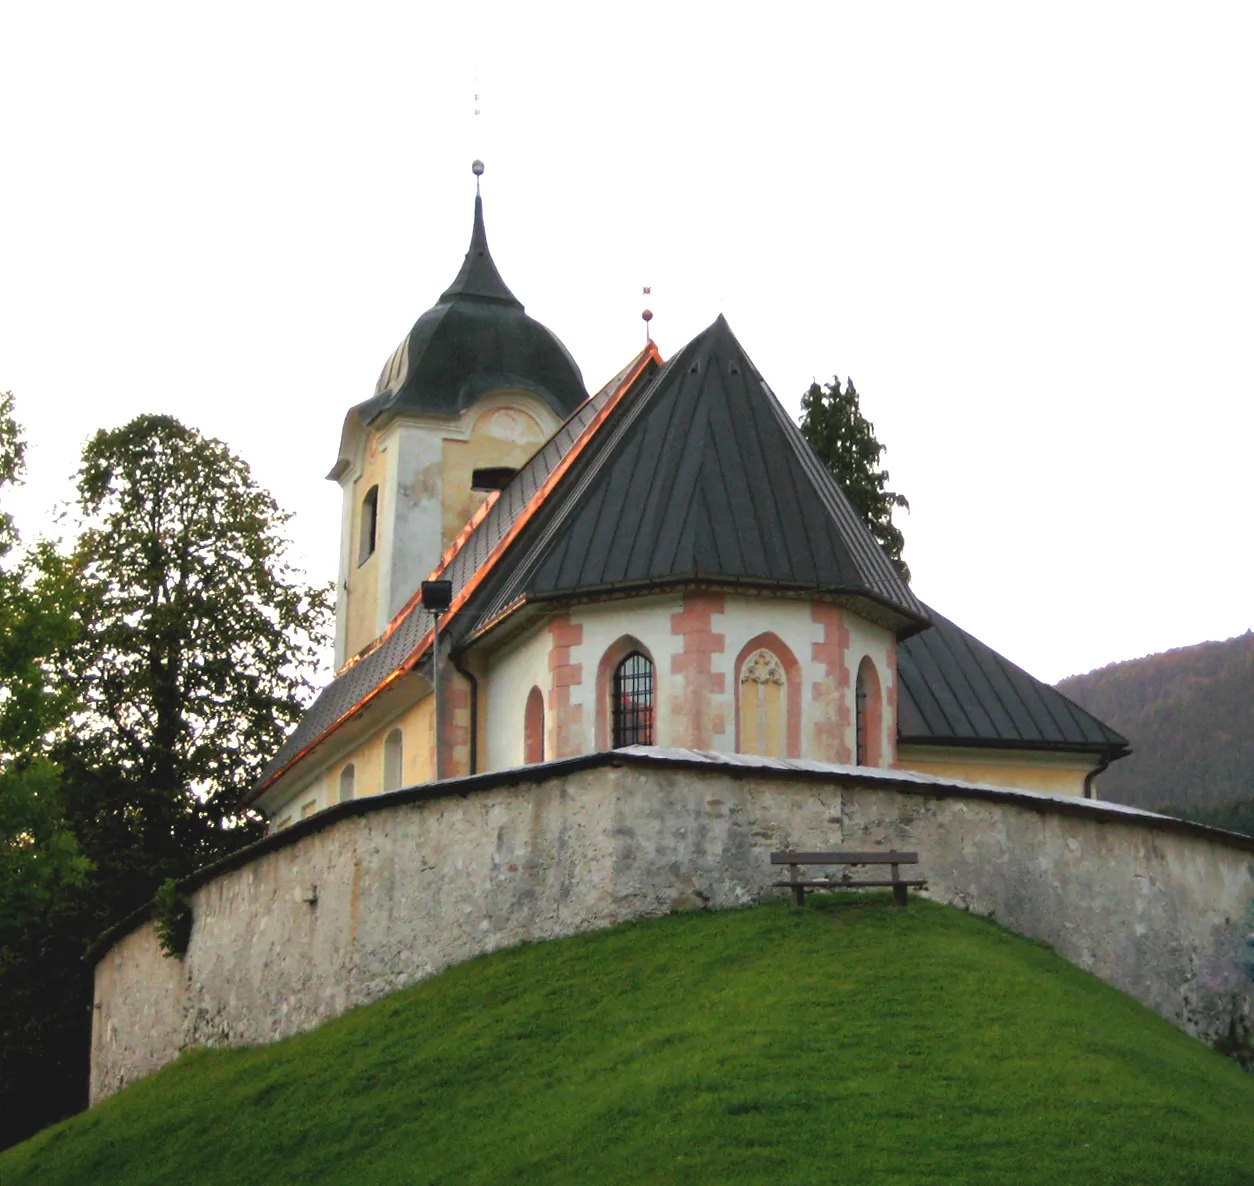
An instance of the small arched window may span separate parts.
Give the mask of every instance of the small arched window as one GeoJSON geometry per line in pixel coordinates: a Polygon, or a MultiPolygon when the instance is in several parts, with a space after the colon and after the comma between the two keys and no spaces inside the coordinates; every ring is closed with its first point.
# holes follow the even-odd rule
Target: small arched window
{"type": "Polygon", "coordinates": [[[882,762],[882,709],[880,684],[875,665],[869,657],[865,657],[859,666],[855,692],[856,763],[861,766],[880,766],[882,762]]]}
{"type": "Polygon", "coordinates": [[[355,794],[355,767],[351,762],[341,770],[339,778],[339,801],[343,802],[353,799],[355,794]]]}
{"type": "Polygon", "coordinates": [[[787,680],[783,664],[772,651],[759,649],[749,655],[742,664],[739,676],[739,735],[741,752],[782,758],[787,756],[786,745],[787,680]]]}
{"type": "Polygon", "coordinates": [[[613,747],[654,744],[654,669],[649,659],[638,651],[633,651],[622,660],[615,669],[612,689],[613,747]]]}
{"type": "Polygon", "coordinates": [[[378,502],[378,485],[370,487],[362,502],[360,520],[358,565],[363,564],[375,551],[377,538],[378,502]]]}
{"type": "Polygon", "coordinates": [[[403,735],[400,728],[394,728],[388,734],[384,743],[384,763],[383,788],[385,792],[399,789],[402,784],[403,772],[403,735]]]}
{"type": "Polygon", "coordinates": [[[525,709],[524,726],[524,761],[528,765],[545,761],[544,710],[543,694],[538,687],[533,687],[528,696],[525,709]]]}

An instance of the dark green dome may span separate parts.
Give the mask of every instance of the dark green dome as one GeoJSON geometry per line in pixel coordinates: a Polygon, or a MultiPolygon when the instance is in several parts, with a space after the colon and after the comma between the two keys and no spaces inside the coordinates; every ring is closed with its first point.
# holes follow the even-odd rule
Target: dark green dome
{"type": "Polygon", "coordinates": [[[472,240],[459,274],[437,304],[421,316],[384,367],[372,398],[354,409],[367,424],[388,411],[404,409],[422,413],[458,414],[487,391],[511,388],[527,390],[546,402],[562,420],[588,398],[580,370],[560,340],[543,325],[526,315],[523,306],[504,283],[488,251],[480,197],[476,196],[472,240]]]}

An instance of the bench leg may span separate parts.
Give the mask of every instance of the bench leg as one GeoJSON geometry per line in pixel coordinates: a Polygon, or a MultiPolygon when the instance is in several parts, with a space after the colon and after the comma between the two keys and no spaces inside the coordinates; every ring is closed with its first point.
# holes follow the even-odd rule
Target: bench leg
{"type": "Polygon", "coordinates": [[[898,884],[893,886],[893,892],[895,904],[899,907],[905,907],[908,903],[908,887],[903,884],[898,884]]]}
{"type": "Polygon", "coordinates": [[[792,888],[794,905],[799,907],[804,906],[805,894],[805,888],[802,886],[795,886],[792,888]]]}

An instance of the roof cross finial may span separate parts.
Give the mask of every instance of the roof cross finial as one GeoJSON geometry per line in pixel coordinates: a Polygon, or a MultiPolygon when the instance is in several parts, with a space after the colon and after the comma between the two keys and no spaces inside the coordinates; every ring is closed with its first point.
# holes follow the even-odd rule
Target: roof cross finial
{"type": "Polygon", "coordinates": [[[476,195],[479,196],[480,192],[480,184],[479,180],[484,172],[484,163],[479,159],[475,159],[472,164],[472,171],[476,177],[476,195]]]}
{"type": "MultiPolygon", "coordinates": [[[[653,317],[653,313],[649,308],[645,308],[642,312],[641,317],[645,324],[646,332],[646,344],[652,341],[651,336],[650,323],[653,317]]],[[[642,289],[642,295],[651,295],[651,286],[644,286],[642,289]]]]}

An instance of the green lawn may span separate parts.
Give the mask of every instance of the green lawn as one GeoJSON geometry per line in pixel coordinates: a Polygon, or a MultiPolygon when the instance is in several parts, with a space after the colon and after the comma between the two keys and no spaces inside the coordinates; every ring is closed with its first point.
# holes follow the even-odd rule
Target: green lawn
{"type": "Polygon", "coordinates": [[[285,1043],[257,1049],[196,1052],[91,1110],[0,1156],[2,1186],[113,1183],[573,1183],[999,1183],[1196,1183],[1212,1186],[1254,1183],[1254,1077],[1049,951],[968,915],[915,899],[904,912],[879,895],[664,918],[483,957],[285,1043]]]}

